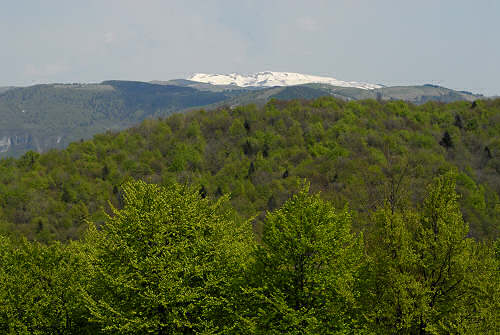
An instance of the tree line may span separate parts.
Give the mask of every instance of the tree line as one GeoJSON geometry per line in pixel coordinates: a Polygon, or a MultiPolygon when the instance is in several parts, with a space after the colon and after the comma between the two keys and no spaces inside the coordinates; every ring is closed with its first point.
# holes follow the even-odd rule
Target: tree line
{"type": "Polygon", "coordinates": [[[253,217],[242,222],[226,194],[216,198],[202,193],[197,186],[175,183],[166,186],[131,180],[121,187],[122,207],[113,209],[102,225],[88,223],[82,239],[66,243],[56,242],[47,244],[16,237],[0,236],[0,332],[10,334],[145,334],[311,334],[495,334],[500,327],[500,242],[473,240],[461,213],[456,188],[457,172],[448,172],[437,177],[428,185],[418,206],[391,206],[389,201],[369,214],[370,228],[363,232],[353,230],[355,220],[348,206],[338,208],[319,193],[312,192],[309,183],[303,181],[284,203],[264,216],[262,234],[256,235],[252,230],[253,217]]]}

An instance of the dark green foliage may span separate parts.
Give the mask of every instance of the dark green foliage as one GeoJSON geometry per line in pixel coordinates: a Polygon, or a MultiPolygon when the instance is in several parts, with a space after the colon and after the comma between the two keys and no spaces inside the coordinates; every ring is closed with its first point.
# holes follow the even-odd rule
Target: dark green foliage
{"type": "Polygon", "coordinates": [[[463,129],[463,124],[462,119],[459,114],[456,114],[455,117],[455,121],[454,125],[460,129],[463,129]]]}
{"type": "Polygon", "coordinates": [[[286,170],[285,171],[283,174],[282,178],[287,178],[289,176],[289,172],[288,169],[286,170]]]}
{"type": "Polygon", "coordinates": [[[447,149],[454,147],[453,146],[453,142],[451,137],[448,131],[446,131],[443,136],[443,137],[439,143],[441,145],[447,149]]]}

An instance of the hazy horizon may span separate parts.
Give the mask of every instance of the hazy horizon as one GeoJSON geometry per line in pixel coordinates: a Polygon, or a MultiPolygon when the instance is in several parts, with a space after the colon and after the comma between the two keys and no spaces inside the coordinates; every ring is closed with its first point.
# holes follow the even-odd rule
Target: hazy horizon
{"type": "Polygon", "coordinates": [[[95,83],[112,79],[148,81],[184,78],[193,73],[252,73],[269,70],[333,77],[340,80],[364,82],[389,86],[431,84],[488,95],[500,95],[500,66],[500,45],[495,43],[500,26],[500,3],[490,0],[472,2],[443,0],[414,2],[353,0],[335,1],[229,1],[225,0],[203,1],[87,1],[83,3],[57,0],[51,2],[31,1],[5,3],[0,14],[0,35],[5,43],[0,54],[1,86],[26,86],[43,83],[95,83]]]}

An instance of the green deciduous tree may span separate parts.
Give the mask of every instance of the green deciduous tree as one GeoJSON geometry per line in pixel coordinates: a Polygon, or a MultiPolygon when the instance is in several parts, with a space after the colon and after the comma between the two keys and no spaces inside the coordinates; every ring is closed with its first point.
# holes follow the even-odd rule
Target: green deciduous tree
{"type": "Polygon", "coordinates": [[[472,333],[471,328],[486,334],[494,324],[489,317],[483,314],[491,312],[497,298],[488,295],[484,292],[497,292],[498,286],[492,285],[494,276],[493,255],[491,250],[467,237],[469,227],[463,220],[457,201],[458,197],[455,191],[455,174],[450,173],[438,178],[428,189],[427,196],[418,212],[394,212],[388,207],[374,215],[376,230],[369,242],[371,258],[371,277],[366,278],[366,284],[371,285],[363,303],[367,310],[366,315],[376,333],[426,334],[472,333]]]}
{"type": "Polygon", "coordinates": [[[265,220],[261,247],[257,250],[255,275],[257,287],[253,290],[256,315],[253,320],[254,324],[253,332],[270,334],[277,333],[303,334],[308,333],[327,334],[344,333],[353,326],[351,311],[357,296],[355,289],[356,274],[362,259],[361,238],[351,232],[351,219],[348,210],[337,212],[330,203],[322,200],[318,195],[309,195],[309,186],[304,186],[301,190],[286,202],[282,208],[268,214],[265,220]]]}
{"type": "Polygon", "coordinates": [[[84,259],[77,243],[66,245],[58,243],[48,246],[39,243],[22,240],[18,243],[14,243],[6,238],[0,237],[0,333],[13,334],[95,334],[96,330],[87,321],[89,315],[81,299],[80,290],[85,285],[87,272],[84,259]]]}
{"type": "Polygon", "coordinates": [[[202,198],[197,189],[175,184],[168,188],[141,182],[132,182],[124,185],[124,208],[120,210],[115,209],[100,232],[91,227],[87,240],[92,249],[95,285],[88,290],[86,299],[94,320],[110,333],[134,334],[155,333],[160,334],[213,333],[236,332],[233,291],[237,291],[242,279],[240,275],[251,251],[253,238],[247,224],[237,224],[231,212],[224,208],[228,197],[222,197],[215,204],[207,198],[202,198]]]}

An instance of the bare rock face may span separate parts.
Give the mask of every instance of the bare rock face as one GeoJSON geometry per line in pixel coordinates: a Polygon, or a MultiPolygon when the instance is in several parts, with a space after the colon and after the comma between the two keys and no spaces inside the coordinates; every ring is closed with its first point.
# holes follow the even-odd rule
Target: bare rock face
{"type": "Polygon", "coordinates": [[[11,156],[18,156],[27,151],[32,150],[41,153],[50,149],[61,147],[62,143],[61,142],[62,136],[53,137],[55,136],[41,137],[25,131],[13,132],[4,132],[0,134],[0,158],[11,156]]]}
{"type": "Polygon", "coordinates": [[[20,152],[24,152],[30,150],[34,150],[39,152],[43,151],[44,148],[40,145],[39,141],[30,134],[25,132],[17,132],[4,135],[0,134],[0,156],[10,156],[14,153],[20,152]]]}
{"type": "Polygon", "coordinates": [[[8,152],[11,146],[12,142],[11,143],[11,138],[6,136],[2,136],[4,137],[0,138],[0,153],[8,152]]]}
{"type": "Polygon", "coordinates": [[[31,135],[27,133],[23,133],[25,134],[12,135],[4,136],[0,138],[0,152],[9,152],[7,151],[12,150],[15,148],[20,147],[31,146],[33,142],[33,139],[31,135]]]}

